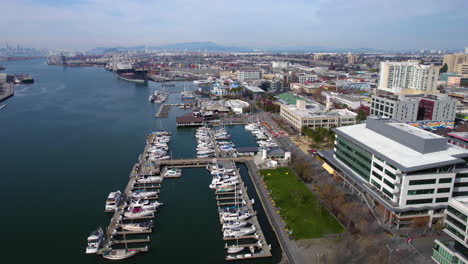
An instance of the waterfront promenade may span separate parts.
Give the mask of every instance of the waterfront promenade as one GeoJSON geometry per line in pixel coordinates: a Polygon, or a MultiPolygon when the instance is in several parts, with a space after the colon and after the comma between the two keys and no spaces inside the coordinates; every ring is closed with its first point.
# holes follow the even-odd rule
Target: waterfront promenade
{"type": "Polygon", "coordinates": [[[287,259],[290,264],[304,264],[308,263],[301,253],[301,250],[298,246],[293,240],[289,238],[288,234],[284,231],[285,227],[284,223],[276,212],[276,208],[271,204],[268,194],[267,195],[268,190],[264,186],[263,182],[260,178],[258,170],[253,160],[251,160],[246,162],[247,167],[254,186],[257,192],[258,196],[270,223],[275,233],[279,243],[287,259]]]}

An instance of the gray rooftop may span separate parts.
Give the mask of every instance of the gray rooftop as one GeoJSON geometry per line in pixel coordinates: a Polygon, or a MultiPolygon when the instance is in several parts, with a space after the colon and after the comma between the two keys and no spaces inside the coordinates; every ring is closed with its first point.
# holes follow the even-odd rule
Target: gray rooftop
{"type": "Polygon", "coordinates": [[[373,154],[385,159],[402,171],[407,172],[420,170],[442,166],[455,164],[464,162],[463,157],[468,157],[468,150],[462,148],[448,143],[445,138],[411,126],[406,124],[396,124],[387,120],[368,118],[366,124],[361,124],[343,127],[334,129],[338,135],[342,136],[373,154]]]}

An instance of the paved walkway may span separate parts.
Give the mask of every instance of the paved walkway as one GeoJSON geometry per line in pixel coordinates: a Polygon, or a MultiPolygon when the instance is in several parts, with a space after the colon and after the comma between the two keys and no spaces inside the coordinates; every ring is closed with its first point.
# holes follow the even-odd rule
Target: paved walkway
{"type": "Polygon", "coordinates": [[[248,169],[254,183],[257,188],[259,198],[260,198],[263,205],[264,209],[275,232],[282,249],[291,264],[301,264],[310,263],[310,261],[306,261],[301,252],[302,250],[294,241],[289,238],[288,234],[284,230],[285,226],[280,217],[276,212],[276,208],[271,204],[269,195],[267,194],[267,190],[264,186],[263,182],[260,177],[257,169],[253,161],[251,160],[247,162],[248,169]]]}

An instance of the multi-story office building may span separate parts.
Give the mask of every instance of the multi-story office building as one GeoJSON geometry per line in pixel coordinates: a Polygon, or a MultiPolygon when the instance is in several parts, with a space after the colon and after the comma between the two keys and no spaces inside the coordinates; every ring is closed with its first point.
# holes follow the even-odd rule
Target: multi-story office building
{"type": "Polygon", "coordinates": [[[380,77],[378,89],[387,92],[395,94],[417,94],[438,93],[437,89],[437,82],[439,75],[439,67],[432,65],[421,65],[418,61],[396,62],[388,62],[380,62],[380,77]]]}
{"type": "Polygon", "coordinates": [[[443,61],[443,65],[446,64],[447,66],[447,72],[453,73],[464,74],[468,74],[468,54],[465,54],[461,53],[459,54],[448,54],[444,55],[443,61]]]}
{"type": "Polygon", "coordinates": [[[356,188],[366,200],[368,205],[372,207],[376,206],[383,211],[384,217],[380,223],[398,227],[411,223],[416,218],[423,218],[430,225],[433,219],[441,217],[450,197],[468,197],[468,168],[466,168],[468,157],[468,150],[448,143],[446,138],[406,124],[384,119],[369,117],[365,124],[361,124],[335,128],[336,136],[334,151],[320,151],[320,155],[336,169],[338,173],[356,188]]]}
{"type": "Polygon", "coordinates": [[[443,231],[451,238],[437,238],[434,242],[432,258],[436,263],[443,264],[468,264],[468,228],[467,230],[468,222],[468,198],[451,198],[445,212],[446,216],[444,223],[444,227],[443,231]]]}
{"type": "Polygon", "coordinates": [[[262,78],[262,71],[258,69],[252,68],[247,68],[243,69],[240,69],[238,72],[238,80],[242,82],[244,81],[253,80],[258,80],[262,78]]]}
{"type": "Polygon", "coordinates": [[[456,113],[457,102],[458,101],[447,96],[425,95],[426,96],[412,95],[405,95],[407,96],[399,95],[382,95],[378,96],[372,96],[371,109],[370,115],[384,117],[396,120],[402,122],[433,121],[454,121],[456,113]]]}
{"type": "Polygon", "coordinates": [[[306,126],[311,128],[322,127],[329,129],[330,128],[343,126],[356,124],[356,120],[357,114],[346,109],[339,109],[329,110],[319,103],[307,102],[304,100],[297,100],[295,105],[293,104],[282,104],[280,110],[280,116],[282,117],[298,131],[301,131],[302,127],[306,126]]]}

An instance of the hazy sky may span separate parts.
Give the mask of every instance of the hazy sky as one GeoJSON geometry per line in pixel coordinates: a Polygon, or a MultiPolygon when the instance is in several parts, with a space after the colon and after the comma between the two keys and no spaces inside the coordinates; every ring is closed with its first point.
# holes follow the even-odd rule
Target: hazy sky
{"type": "Polygon", "coordinates": [[[212,41],[220,44],[255,47],[301,47],[320,46],[342,48],[357,48],[364,47],[390,49],[420,49],[461,48],[468,45],[468,0],[254,0],[167,0],[163,1],[143,0],[0,0],[0,47],[4,47],[4,41],[25,46],[76,49],[88,49],[98,46],[108,46],[155,45],[179,42],[212,41]]]}

